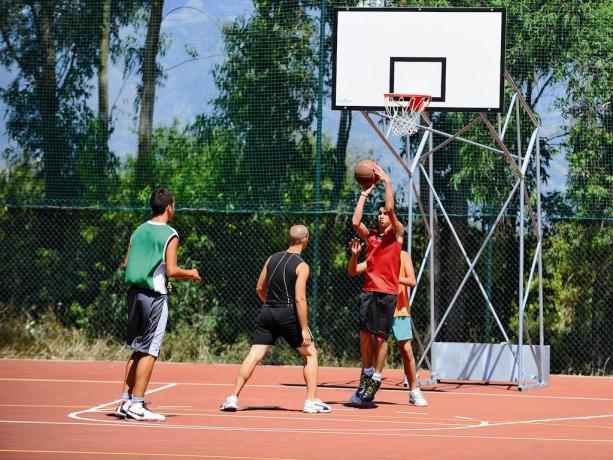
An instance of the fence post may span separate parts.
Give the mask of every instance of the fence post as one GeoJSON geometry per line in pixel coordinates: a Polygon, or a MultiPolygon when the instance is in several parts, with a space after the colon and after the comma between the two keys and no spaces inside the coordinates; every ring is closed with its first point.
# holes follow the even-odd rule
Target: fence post
{"type": "Polygon", "coordinates": [[[322,145],[323,113],[324,70],[325,46],[326,0],[321,0],[320,13],[319,61],[318,72],[318,96],[317,119],[316,144],[316,163],[315,186],[315,212],[316,210],[314,229],[314,258],[313,262],[314,270],[313,290],[312,327],[313,332],[316,336],[318,332],[317,326],[319,267],[318,255],[319,245],[319,231],[321,206],[320,202],[321,198],[321,167],[322,145]]]}

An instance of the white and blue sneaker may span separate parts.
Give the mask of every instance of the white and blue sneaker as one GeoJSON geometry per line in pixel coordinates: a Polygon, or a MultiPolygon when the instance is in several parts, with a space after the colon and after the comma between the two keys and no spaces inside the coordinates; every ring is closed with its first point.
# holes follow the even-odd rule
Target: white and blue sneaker
{"type": "Polygon", "coordinates": [[[126,418],[127,416],[127,411],[130,406],[131,402],[130,400],[120,400],[118,405],[114,413],[115,416],[119,418],[126,418]]]}
{"type": "Polygon", "coordinates": [[[303,412],[308,413],[327,413],[331,412],[331,407],[320,400],[316,398],[317,399],[311,400],[305,400],[303,412]]]}
{"type": "Polygon", "coordinates": [[[148,421],[161,422],[165,420],[165,416],[161,414],[158,414],[149,410],[145,404],[134,403],[129,406],[126,411],[126,418],[141,421],[148,421]]]}

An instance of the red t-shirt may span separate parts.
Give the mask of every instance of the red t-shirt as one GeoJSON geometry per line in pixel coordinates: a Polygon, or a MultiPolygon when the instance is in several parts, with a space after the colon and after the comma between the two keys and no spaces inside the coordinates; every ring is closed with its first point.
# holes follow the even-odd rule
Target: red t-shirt
{"type": "Polygon", "coordinates": [[[371,229],[367,242],[366,255],[367,268],[365,274],[363,291],[372,291],[390,294],[397,294],[399,285],[400,259],[402,245],[397,239],[395,232],[391,228],[381,236],[377,231],[371,229]]]}

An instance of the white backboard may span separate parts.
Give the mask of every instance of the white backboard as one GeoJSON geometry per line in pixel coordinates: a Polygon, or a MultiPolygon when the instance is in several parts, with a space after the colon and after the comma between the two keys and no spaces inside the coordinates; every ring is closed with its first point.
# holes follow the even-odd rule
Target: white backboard
{"type": "Polygon", "coordinates": [[[427,94],[433,96],[430,111],[502,112],[503,101],[506,12],[504,8],[340,8],[335,10],[332,105],[334,109],[369,110],[383,110],[383,93],[427,94]]]}

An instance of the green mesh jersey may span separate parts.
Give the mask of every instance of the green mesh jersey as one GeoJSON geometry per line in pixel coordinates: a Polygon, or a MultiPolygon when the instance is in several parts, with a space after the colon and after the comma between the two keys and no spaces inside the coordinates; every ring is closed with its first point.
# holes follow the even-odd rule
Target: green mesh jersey
{"type": "Polygon", "coordinates": [[[167,294],[166,283],[166,275],[165,254],[166,248],[172,237],[178,236],[178,232],[166,224],[149,221],[140,225],[132,235],[130,241],[130,246],[125,275],[125,284],[134,285],[163,294],[167,294]]]}

